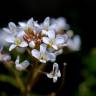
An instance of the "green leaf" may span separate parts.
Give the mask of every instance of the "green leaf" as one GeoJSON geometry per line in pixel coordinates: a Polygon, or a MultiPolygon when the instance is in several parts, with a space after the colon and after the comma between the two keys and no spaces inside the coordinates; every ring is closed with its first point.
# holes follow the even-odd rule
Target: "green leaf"
{"type": "Polygon", "coordinates": [[[0,77],[0,81],[8,83],[16,87],[18,87],[15,79],[10,76],[5,75],[1,74],[0,77]]]}

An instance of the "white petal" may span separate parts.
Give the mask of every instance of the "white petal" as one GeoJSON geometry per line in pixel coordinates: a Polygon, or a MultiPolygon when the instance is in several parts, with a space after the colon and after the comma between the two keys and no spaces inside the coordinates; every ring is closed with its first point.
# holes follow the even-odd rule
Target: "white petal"
{"type": "Polygon", "coordinates": [[[9,51],[12,51],[15,47],[16,49],[16,45],[14,44],[12,44],[9,49],[9,51]]]}
{"type": "Polygon", "coordinates": [[[21,47],[27,47],[28,45],[28,43],[24,41],[20,43],[22,44],[18,45],[21,47]]]}
{"type": "Polygon", "coordinates": [[[5,42],[6,41],[9,43],[14,43],[15,38],[12,36],[7,36],[9,37],[5,38],[5,42]]]}
{"type": "Polygon", "coordinates": [[[54,76],[53,79],[53,83],[56,83],[57,81],[57,76],[54,76]]]}
{"type": "Polygon", "coordinates": [[[19,33],[18,31],[17,37],[22,38],[24,36],[25,32],[24,31],[20,31],[19,33]]]}
{"type": "Polygon", "coordinates": [[[22,22],[17,23],[21,26],[19,27],[25,27],[26,25],[26,23],[22,22]]]}
{"type": "Polygon", "coordinates": [[[46,76],[49,78],[53,78],[53,75],[51,73],[47,73],[46,76]]]}
{"type": "Polygon", "coordinates": [[[15,61],[15,64],[19,64],[19,61],[20,57],[18,55],[15,61]]]}
{"type": "Polygon", "coordinates": [[[48,31],[44,30],[42,30],[42,35],[48,35],[48,31]]]}
{"type": "Polygon", "coordinates": [[[30,48],[34,48],[35,46],[34,40],[33,42],[32,40],[29,44],[29,45],[30,48]]]}
{"type": "Polygon", "coordinates": [[[19,64],[19,56],[17,56],[17,58],[15,62],[16,66],[16,69],[20,71],[21,71],[27,68],[29,65],[30,64],[29,61],[26,60],[19,64]]]}
{"type": "Polygon", "coordinates": [[[49,30],[55,30],[55,32],[57,27],[56,23],[52,24],[51,24],[49,28],[49,30]]]}
{"type": "Polygon", "coordinates": [[[58,67],[58,63],[54,63],[53,65],[53,69],[56,73],[57,72],[59,68],[58,67]]]}
{"type": "Polygon", "coordinates": [[[39,25],[37,21],[35,21],[34,24],[34,30],[37,32],[41,32],[42,30],[41,26],[39,25]]]}
{"type": "Polygon", "coordinates": [[[30,64],[28,60],[23,61],[22,63],[20,63],[25,70],[29,65],[30,64]]]}
{"type": "Polygon", "coordinates": [[[48,37],[51,39],[55,38],[55,31],[53,30],[49,30],[48,33],[48,37]]]}
{"type": "Polygon", "coordinates": [[[51,70],[55,73],[54,76],[58,76],[59,74],[58,75],[59,69],[59,67],[57,63],[54,63],[53,66],[53,70],[51,70]]]}
{"type": "Polygon", "coordinates": [[[40,47],[40,53],[45,53],[46,51],[46,45],[45,44],[41,44],[40,47]]]}
{"type": "Polygon", "coordinates": [[[4,31],[10,34],[11,33],[13,33],[7,28],[3,28],[4,31]]]}
{"type": "Polygon", "coordinates": [[[41,59],[40,58],[40,62],[45,63],[48,61],[41,59]]]}
{"type": "Polygon", "coordinates": [[[73,40],[69,39],[67,43],[69,49],[74,50],[74,45],[73,40]]]}
{"type": "Polygon", "coordinates": [[[53,53],[48,53],[47,56],[47,60],[54,62],[56,59],[56,55],[53,53]]]}
{"type": "Polygon", "coordinates": [[[74,50],[78,51],[79,50],[80,50],[81,41],[79,36],[77,35],[75,36],[74,36],[73,40],[74,46],[74,50]]]}
{"type": "Polygon", "coordinates": [[[50,41],[48,37],[43,37],[43,41],[45,44],[49,44],[49,40],[50,41]]]}
{"type": "Polygon", "coordinates": [[[16,69],[20,71],[24,70],[23,69],[22,65],[20,64],[16,64],[16,69]]]}
{"type": "Polygon", "coordinates": [[[64,43],[66,43],[68,41],[69,37],[67,34],[62,35],[64,38],[64,43]]]}
{"type": "Polygon", "coordinates": [[[57,74],[58,77],[61,77],[60,69],[57,74]]]}
{"type": "Polygon", "coordinates": [[[16,30],[16,26],[15,23],[11,22],[8,24],[8,25],[11,31],[12,31],[16,30]]]}
{"type": "Polygon", "coordinates": [[[61,29],[65,29],[66,27],[66,22],[65,18],[61,17],[57,19],[58,28],[61,29]]]}
{"type": "Polygon", "coordinates": [[[3,56],[3,61],[7,61],[11,59],[11,56],[7,54],[6,54],[4,55],[3,56]]]}
{"type": "Polygon", "coordinates": [[[81,41],[79,36],[77,34],[76,38],[75,35],[73,39],[69,39],[67,44],[69,49],[71,49],[73,51],[78,51],[80,49],[81,41]]]}
{"type": "Polygon", "coordinates": [[[49,27],[50,23],[50,18],[48,17],[46,17],[43,24],[44,28],[47,29],[49,27]]]}
{"type": "Polygon", "coordinates": [[[30,18],[27,23],[29,27],[33,27],[34,23],[34,22],[33,18],[30,18]]]}
{"type": "Polygon", "coordinates": [[[40,58],[40,52],[38,50],[34,49],[33,49],[31,53],[33,54],[31,55],[38,59],[40,58]]]}
{"type": "Polygon", "coordinates": [[[60,45],[64,43],[64,37],[60,36],[57,36],[56,39],[56,45],[59,45],[60,43],[60,45]]]}
{"type": "Polygon", "coordinates": [[[56,45],[52,45],[52,47],[56,50],[58,50],[58,46],[56,45]]]}

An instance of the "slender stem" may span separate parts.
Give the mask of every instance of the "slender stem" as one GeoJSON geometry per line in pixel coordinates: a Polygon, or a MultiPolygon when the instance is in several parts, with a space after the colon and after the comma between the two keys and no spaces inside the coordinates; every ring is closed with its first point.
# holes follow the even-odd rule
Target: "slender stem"
{"type": "Polygon", "coordinates": [[[30,49],[27,48],[26,50],[27,52],[32,58],[32,61],[36,63],[32,65],[34,66],[31,66],[31,68],[28,79],[27,78],[26,91],[25,92],[26,96],[27,96],[27,94],[31,92],[33,87],[34,87],[35,83],[39,80],[40,76],[40,74],[39,74],[42,69],[43,71],[43,67],[44,68],[46,64],[39,64],[38,60],[37,60],[31,56],[33,55],[31,54],[30,49]]]}
{"type": "Polygon", "coordinates": [[[14,67],[10,65],[13,64],[15,63],[11,61],[12,62],[3,62],[8,64],[4,64],[6,68],[7,67],[9,70],[9,72],[13,74],[16,80],[17,84],[21,91],[22,92],[26,91],[25,90],[25,87],[22,80],[19,76],[18,72],[12,68],[14,67]],[[10,64],[10,63],[11,63],[12,64],[10,64]]]}
{"type": "Polygon", "coordinates": [[[30,92],[34,86],[37,81],[39,80],[40,76],[39,72],[40,73],[39,69],[40,70],[41,70],[46,66],[43,64],[40,65],[36,64],[35,67],[34,67],[32,72],[34,73],[32,74],[31,74],[29,78],[30,78],[30,81],[27,85],[27,90],[30,92]]]}
{"type": "Polygon", "coordinates": [[[62,70],[62,80],[59,88],[56,92],[58,93],[55,94],[58,94],[62,88],[64,84],[65,77],[65,73],[66,65],[64,62],[64,65],[62,66],[64,66],[62,70]]]}

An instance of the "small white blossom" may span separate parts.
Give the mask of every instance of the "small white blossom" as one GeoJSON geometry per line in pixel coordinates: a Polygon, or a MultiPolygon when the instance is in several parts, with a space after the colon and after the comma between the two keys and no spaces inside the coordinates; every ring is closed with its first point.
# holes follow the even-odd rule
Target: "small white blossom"
{"type": "Polygon", "coordinates": [[[44,21],[41,25],[42,29],[47,30],[49,29],[50,23],[50,18],[48,17],[46,17],[44,21]]]}
{"type": "Polygon", "coordinates": [[[15,62],[16,69],[20,71],[25,70],[29,65],[30,64],[28,60],[24,60],[24,61],[20,63],[20,59],[18,55],[15,62]]]}
{"type": "Polygon", "coordinates": [[[17,47],[27,47],[28,46],[27,42],[26,42],[20,38],[12,36],[11,37],[7,37],[6,40],[8,43],[11,43],[11,45],[9,49],[9,51],[10,51],[17,47]]]}
{"type": "Polygon", "coordinates": [[[45,63],[48,61],[55,61],[56,57],[54,53],[48,53],[48,51],[46,49],[46,45],[45,44],[41,44],[40,47],[40,51],[36,50],[38,49],[33,49],[31,53],[32,53],[32,57],[33,56],[39,60],[40,62],[45,63]]]}
{"type": "Polygon", "coordinates": [[[61,32],[59,31],[68,29],[69,26],[68,25],[66,22],[66,19],[62,17],[56,19],[52,19],[51,21],[51,24],[49,28],[50,29],[52,29],[56,31],[57,32],[61,32]]]}
{"type": "Polygon", "coordinates": [[[58,50],[59,46],[60,46],[65,43],[64,38],[62,35],[56,35],[56,33],[52,30],[51,29],[48,33],[48,37],[43,37],[43,41],[44,43],[49,45],[55,49],[56,50],[58,50]]]}
{"type": "Polygon", "coordinates": [[[38,22],[33,20],[33,18],[31,18],[26,22],[19,22],[20,28],[24,30],[25,32],[25,30],[28,31],[29,29],[33,31],[34,33],[39,32],[40,33],[42,29],[40,25],[39,23],[38,25],[38,22]]]}
{"type": "Polygon", "coordinates": [[[33,18],[31,18],[26,22],[19,22],[20,27],[23,28],[29,28],[27,27],[33,28],[34,21],[33,18]]]}
{"type": "Polygon", "coordinates": [[[2,53],[3,47],[4,46],[0,44],[0,61],[5,61],[5,62],[9,60],[11,60],[11,56],[8,54],[4,54],[2,53]]]}
{"type": "Polygon", "coordinates": [[[81,40],[80,41],[80,36],[79,35],[75,35],[73,38],[68,40],[67,45],[68,48],[73,51],[77,51],[80,50],[81,40]]]}
{"type": "Polygon", "coordinates": [[[61,75],[58,64],[56,63],[54,63],[53,66],[53,68],[51,72],[50,73],[46,73],[46,74],[48,78],[52,78],[54,83],[56,83],[59,76],[60,78],[61,76],[61,75]]]}
{"type": "Polygon", "coordinates": [[[5,62],[11,60],[11,56],[7,54],[1,54],[0,52],[0,61],[4,61],[5,62]]]}
{"type": "Polygon", "coordinates": [[[16,23],[10,22],[9,21],[8,27],[10,28],[3,28],[3,30],[11,35],[16,35],[19,30],[18,27],[14,24],[16,23]]]}

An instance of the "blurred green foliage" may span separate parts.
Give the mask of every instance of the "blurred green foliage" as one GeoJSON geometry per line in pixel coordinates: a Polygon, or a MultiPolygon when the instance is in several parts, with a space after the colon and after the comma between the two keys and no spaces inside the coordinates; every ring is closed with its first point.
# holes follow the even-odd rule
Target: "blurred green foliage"
{"type": "Polygon", "coordinates": [[[83,80],[80,84],[79,86],[79,90],[76,94],[76,96],[96,96],[96,48],[92,48],[91,51],[87,54],[88,55],[84,57],[82,61],[83,61],[83,66],[84,66],[82,71],[81,72],[82,77],[83,75],[83,80]]]}

